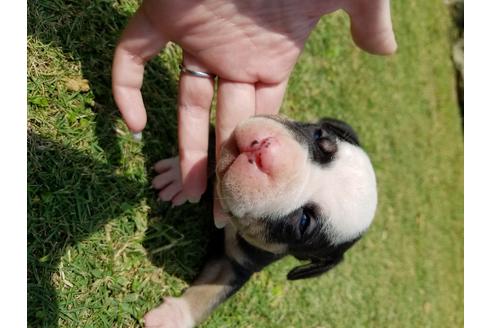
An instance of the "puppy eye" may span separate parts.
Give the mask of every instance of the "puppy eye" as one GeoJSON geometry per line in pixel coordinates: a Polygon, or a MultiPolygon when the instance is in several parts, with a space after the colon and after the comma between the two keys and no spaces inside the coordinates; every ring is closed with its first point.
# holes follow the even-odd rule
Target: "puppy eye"
{"type": "Polygon", "coordinates": [[[336,143],[326,138],[322,138],[318,140],[317,139],[317,144],[320,149],[325,153],[329,154],[333,154],[337,151],[337,147],[336,143]]]}
{"type": "Polygon", "coordinates": [[[337,146],[335,140],[328,135],[328,134],[321,129],[316,129],[313,133],[313,138],[318,148],[323,152],[329,154],[333,154],[337,151],[337,146]]]}
{"type": "Polygon", "coordinates": [[[301,236],[304,235],[305,231],[306,231],[310,224],[311,220],[310,216],[305,212],[303,211],[301,218],[299,221],[299,229],[301,236]]]}

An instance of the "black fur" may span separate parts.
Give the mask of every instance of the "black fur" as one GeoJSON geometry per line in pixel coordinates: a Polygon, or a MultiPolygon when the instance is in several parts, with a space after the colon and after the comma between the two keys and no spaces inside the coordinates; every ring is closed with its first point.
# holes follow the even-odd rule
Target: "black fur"
{"type": "Polygon", "coordinates": [[[238,242],[240,248],[246,256],[247,261],[244,265],[245,267],[253,272],[258,272],[266,266],[279,259],[283,257],[283,255],[274,254],[258,248],[254,246],[249,243],[242,237],[238,234],[236,234],[236,238],[238,242]]]}
{"type": "Polygon", "coordinates": [[[311,159],[316,163],[323,165],[328,165],[333,159],[337,150],[337,139],[343,140],[356,146],[360,146],[359,140],[357,135],[351,126],[344,122],[339,120],[329,118],[325,118],[316,123],[304,123],[288,121],[279,121],[287,127],[294,135],[297,140],[308,147],[311,159]]]}
{"type": "Polygon", "coordinates": [[[351,126],[344,122],[340,120],[329,118],[323,118],[318,122],[324,129],[329,130],[337,135],[341,139],[345,140],[347,142],[360,147],[360,143],[356,133],[351,126]]]}
{"type": "Polygon", "coordinates": [[[267,234],[269,241],[288,245],[287,253],[295,257],[300,260],[309,260],[309,264],[294,268],[288,275],[289,280],[312,277],[316,276],[331,269],[342,261],[344,253],[356,242],[361,238],[359,237],[347,242],[335,245],[329,238],[326,233],[322,233],[318,222],[316,205],[308,204],[302,208],[294,211],[283,218],[274,220],[262,220],[266,226],[267,234]],[[304,212],[311,217],[311,227],[302,235],[299,230],[299,221],[304,212]]]}

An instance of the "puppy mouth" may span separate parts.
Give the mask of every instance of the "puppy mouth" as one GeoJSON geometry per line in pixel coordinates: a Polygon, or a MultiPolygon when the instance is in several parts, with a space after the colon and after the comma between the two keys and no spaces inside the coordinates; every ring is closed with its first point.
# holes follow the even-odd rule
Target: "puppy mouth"
{"type": "Polygon", "coordinates": [[[216,186],[218,195],[220,195],[222,208],[234,216],[226,201],[223,200],[230,197],[230,191],[223,194],[224,187],[223,182],[227,177],[237,177],[246,174],[248,178],[239,178],[245,181],[257,181],[260,185],[264,185],[266,181],[270,181],[270,170],[264,164],[261,149],[270,147],[271,140],[268,137],[263,140],[255,140],[251,141],[246,145],[237,140],[237,136],[233,134],[227,142],[223,144],[219,155],[220,157],[216,169],[217,182],[216,186]]]}

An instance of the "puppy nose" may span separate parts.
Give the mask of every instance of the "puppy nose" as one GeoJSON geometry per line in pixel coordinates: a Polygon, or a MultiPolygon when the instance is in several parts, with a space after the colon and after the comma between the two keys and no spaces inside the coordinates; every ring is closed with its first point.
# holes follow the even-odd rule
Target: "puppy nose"
{"type": "Polygon", "coordinates": [[[250,151],[257,151],[262,149],[263,148],[267,148],[271,145],[272,141],[272,137],[268,137],[261,140],[256,140],[256,139],[252,141],[249,148],[252,150],[250,151]]]}
{"type": "Polygon", "coordinates": [[[242,153],[246,154],[249,164],[255,164],[259,169],[268,173],[272,168],[272,162],[274,161],[274,157],[277,156],[278,149],[278,143],[276,139],[271,137],[260,139],[254,139],[250,142],[248,146],[241,149],[242,153]]]}

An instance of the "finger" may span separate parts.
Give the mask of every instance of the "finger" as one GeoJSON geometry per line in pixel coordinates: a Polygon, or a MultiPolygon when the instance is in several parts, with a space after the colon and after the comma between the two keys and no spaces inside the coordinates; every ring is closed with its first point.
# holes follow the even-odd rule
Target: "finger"
{"type": "Polygon", "coordinates": [[[157,175],[159,176],[154,177],[152,181],[152,185],[154,189],[161,189],[170,184],[171,182],[180,180],[180,177],[176,175],[177,171],[167,171],[167,172],[157,175]]]}
{"type": "MultiPolygon", "coordinates": [[[[178,132],[180,163],[181,173],[183,184],[183,191],[191,202],[197,202],[206,189],[207,170],[208,142],[210,107],[213,98],[214,90],[214,80],[209,78],[203,78],[190,75],[182,72],[180,80],[178,103],[178,132]]],[[[184,64],[187,68],[198,71],[207,72],[193,57],[185,53],[184,56],[184,64]]]]}
{"type": "Polygon", "coordinates": [[[178,157],[171,157],[173,158],[169,158],[161,160],[154,164],[153,169],[158,173],[163,173],[168,170],[176,168],[178,171],[179,169],[179,161],[178,157]]]}
{"type": "Polygon", "coordinates": [[[168,40],[163,35],[153,28],[141,7],[132,18],[122,35],[114,55],[112,70],[112,85],[114,98],[119,109],[127,125],[132,132],[136,133],[141,131],[145,127],[146,121],[146,116],[144,104],[140,90],[143,81],[144,67],[145,63],[158,53],[164,47],[168,40]]]}
{"type": "Polygon", "coordinates": [[[171,201],[172,201],[173,206],[179,206],[185,203],[187,199],[186,194],[182,191],[180,191],[173,197],[171,201]]]}
{"type": "Polygon", "coordinates": [[[159,198],[164,201],[170,201],[181,189],[181,185],[180,183],[175,181],[163,189],[159,192],[159,198]]]}
{"type": "Polygon", "coordinates": [[[238,123],[255,114],[255,85],[250,83],[239,83],[221,79],[218,85],[216,118],[216,155],[220,154],[220,149],[222,145],[230,136],[238,123]]]}
{"type": "Polygon", "coordinates": [[[374,54],[380,54],[385,55],[394,53],[397,47],[391,21],[390,4],[390,0],[360,0],[356,1],[351,1],[345,9],[350,16],[351,22],[351,30],[354,41],[360,48],[374,54]]]}
{"type": "Polygon", "coordinates": [[[272,115],[278,114],[282,103],[285,92],[288,82],[288,78],[280,83],[276,84],[270,84],[260,83],[260,82],[255,85],[256,89],[255,98],[256,106],[256,114],[259,115],[263,114],[272,115]]]}
{"type": "MultiPolygon", "coordinates": [[[[216,158],[218,158],[222,144],[230,137],[237,124],[249,117],[255,115],[255,85],[250,83],[239,83],[221,79],[218,85],[216,118],[216,158]]],[[[214,201],[214,219],[215,225],[219,228],[223,227],[226,223],[226,216],[215,194],[214,201]]]]}

